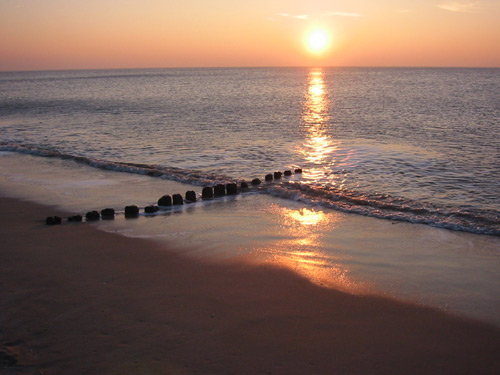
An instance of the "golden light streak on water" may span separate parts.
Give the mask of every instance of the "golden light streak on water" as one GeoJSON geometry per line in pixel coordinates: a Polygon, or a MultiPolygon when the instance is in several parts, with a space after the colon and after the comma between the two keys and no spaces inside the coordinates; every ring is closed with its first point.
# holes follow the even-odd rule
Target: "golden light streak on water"
{"type": "MultiPolygon", "coordinates": [[[[335,167],[337,161],[335,156],[340,142],[333,139],[326,131],[326,127],[330,119],[329,110],[330,102],[327,92],[326,82],[324,77],[325,73],[323,69],[319,68],[310,70],[308,79],[308,83],[302,116],[302,126],[305,131],[305,137],[304,144],[298,148],[298,152],[303,155],[307,164],[307,180],[302,181],[305,183],[312,183],[326,180],[325,179],[335,167]]],[[[335,181],[331,183],[335,186],[335,181]]]]}
{"type": "MultiPolygon", "coordinates": [[[[271,245],[256,248],[254,253],[260,260],[291,269],[315,283],[355,293],[362,293],[368,290],[367,286],[350,278],[348,269],[345,265],[345,255],[336,255],[331,252],[327,253],[322,250],[326,247],[332,248],[332,244],[324,245],[324,234],[329,232],[337,226],[341,216],[337,212],[311,208],[294,209],[272,204],[269,210],[271,215],[277,222],[280,228],[280,239],[271,245]]],[[[338,168],[338,164],[349,159],[350,155],[339,156],[340,142],[331,136],[329,107],[330,103],[323,69],[319,68],[309,72],[307,89],[305,93],[304,104],[302,116],[302,127],[304,131],[304,143],[296,150],[305,158],[307,174],[301,179],[301,184],[329,184],[341,188],[343,184],[343,178],[331,172],[338,168]]]]}
{"type": "Polygon", "coordinates": [[[334,254],[324,252],[323,235],[327,228],[331,229],[336,227],[341,217],[339,213],[312,208],[293,209],[273,204],[269,209],[282,230],[284,239],[278,241],[272,245],[256,249],[256,253],[261,261],[267,262],[290,269],[307,278],[316,284],[335,288],[353,293],[361,293],[367,290],[366,286],[352,280],[349,276],[349,269],[343,265],[342,258],[336,258],[334,254]]]}
{"type": "Polygon", "coordinates": [[[311,209],[306,208],[302,208],[298,210],[287,210],[285,213],[288,217],[294,220],[303,225],[318,225],[323,221],[327,221],[326,216],[324,212],[320,211],[315,211],[311,209]]]}

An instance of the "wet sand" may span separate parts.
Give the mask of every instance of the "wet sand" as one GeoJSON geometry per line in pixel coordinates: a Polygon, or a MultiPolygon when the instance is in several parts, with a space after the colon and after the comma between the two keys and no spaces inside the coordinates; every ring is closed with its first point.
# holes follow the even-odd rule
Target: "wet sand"
{"type": "Polygon", "coordinates": [[[446,314],[439,311],[375,296],[356,296],[318,286],[287,270],[271,266],[257,266],[237,260],[216,263],[186,258],[158,243],[128,238],[97,230],[92,224],[67,224],[50,227],[44,224],[44,218],[58,213],[55,208],[0,197],[0,373],[11,374],[348,374],[494,374],[500,373],[500,330],[494,326],[446,314]]]}

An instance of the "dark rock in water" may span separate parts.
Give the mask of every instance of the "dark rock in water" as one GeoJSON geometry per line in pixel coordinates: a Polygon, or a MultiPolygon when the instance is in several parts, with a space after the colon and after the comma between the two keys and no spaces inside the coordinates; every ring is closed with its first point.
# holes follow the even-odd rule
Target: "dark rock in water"
{"type": "Polygon", "coordinates": [[[115,210],[112,208],[108,208],[101,210],[101,217],[104,219],[113,219],[115,215],[115,210]]]}
{"type": "Polygon", "coordinates": [[[236,183],[228,183],[230,184],[226,184],[226,189],[227,195],[234,195],[238,194],[237,185],[236,183]]]}
{"type": "Polygon", "coordinates": [[[248,189],[249,186],[247,182],[246,181],[242,181],[240,185],[241,189],[248,189]]]}
{"type": "Polygon", "coordinates": [[[285,172],[284,170],[284,175],[287,176],[291,176],[292,175],[292,171],[290,170],[286,170],[285,172]]]}
{"type": "Polygon", "coordinates": [[[170,195],[163,195],[158,201],[158,206],[172,206],[172,199],[170,195]]]}
{"type": "Polygon", "coordinates": [[[187,191],[185,197],[186,200],[192,202],[196,202],[197,199],[196,194],[194,191],[187,191]]]}
{"type": "Polygon", "coordinates": [[[281,179],[282,175],[282,173],[278,171],[276,172],[274,172],[274,178],[275,180],[280,179],[281,179]]]}
{"type": "Polygon", "coordinates": [[[218,185],[214,186],[214,196],[216,197],[220,196],[224,196],[226,193],[226,189],[225,185],[221,184],[216,184],[218,185]]]}
{"type": "Polygon", "coordinates": [[[158,206],[154,205],[149,205],[151,206],[146,206],[144,209],[145,212],[148,213],[154,213],[158,211],[159,210],[158,206]]]}
{"type": "Polygon", "coordinates": [[[301,168],[297,168],[296,170],[295,168],[295,173],[298,174],[302,173],[302,169],[301,168]]]}
{"type": "Polygon", "coordinates": [[[68,222],[82,222],[83,218],[81,215],[77,214],[78,215],[74,215],[70,217],[68,217],[68,222]]]}
{"type": "Polygon", "coordinates": [[[252,180],[251,183],[253,185],[257,185],[261,184],[261,180],[257,178],[256,178],[252,180]]]}
{"type": "Polygon", "coordinates": [[[172,204],[175,205],[183,205],[183,199],[181,194],[174,194],[172,197],[172,204]]]}
{"type": "Polygon", "coordinates": [[[45,222],[46,222],[47,225],[57,225],[62,223],[62,221],[61,217],[57,216],[53,216],[51,217],[47,217],[45,222]]]}
{"type": "Polygon", "coordinates": [[[89,211],[91,212],[87,212],[85,216],[87,222],[88,221],[96,221],[100,219],[100,214],[96,211],[89,211]]]}
{"type": "Polygon", "coordinates": [[[213,198],[214,194],[213,193],[213,188],[211,187],[204,187],[202,190],[202,199],[209,199],[213,198]]]}
{"type": "Polygon", "coordinates": [[[129,217],[127,218],[133,217],[137,217],[139,213],[139,208],[135,205],[125,206],[125,217],[129,217]]]}
{"type": "Polygon", "coordinates": [[[162,174],[160,171],[156,170],[151,170],[147,172],[147,174],[148,176],[157,177],[161,176],[162,174]]]}
{"type": "Polygon", "coordinates": [[[271,174],[267,174],[265,177],[265,181],[272,181],[273,179],[273,175],[271,174]]]}

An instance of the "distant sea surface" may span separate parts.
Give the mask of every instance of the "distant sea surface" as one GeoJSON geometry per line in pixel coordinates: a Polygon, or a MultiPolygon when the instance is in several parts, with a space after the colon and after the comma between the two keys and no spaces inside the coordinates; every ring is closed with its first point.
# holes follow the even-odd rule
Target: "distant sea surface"
{"type": "Polygon", "coordinates": [[[0,73],[0,150],[74,160],[94,167],[156,176],[202,186],[222,181],[247,180],[280,170],[302,168],[305,172],[261,187],[260,192],[313,205],[385,219],[404,221],[481,234],[500,235],[500,69],[396,68],[235,68],[231,69],[191,69],[13,72],[0,73]]]}

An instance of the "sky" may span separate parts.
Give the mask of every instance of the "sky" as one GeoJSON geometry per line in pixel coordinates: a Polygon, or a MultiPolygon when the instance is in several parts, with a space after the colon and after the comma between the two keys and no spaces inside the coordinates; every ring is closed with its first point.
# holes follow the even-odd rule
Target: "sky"
{"type": "Polygon", "coordinates": [[[276,0],[0,0],[0,71],[120,68],[294,66],[427,66],[466,67],[500,67],[500,0],[276,0]],[[309,34],[318,30],[323,33],[324,41],[321,51],[314,51],[308,43],[309,34]]]}

